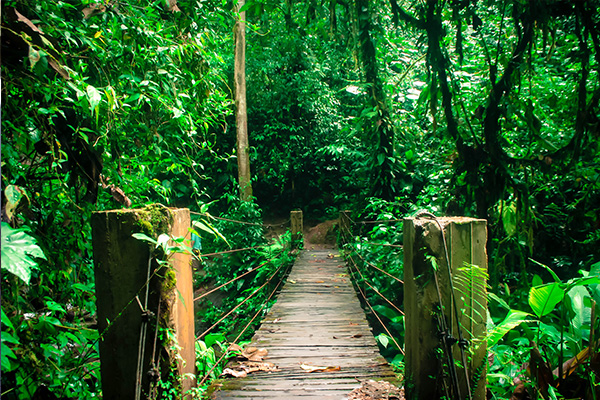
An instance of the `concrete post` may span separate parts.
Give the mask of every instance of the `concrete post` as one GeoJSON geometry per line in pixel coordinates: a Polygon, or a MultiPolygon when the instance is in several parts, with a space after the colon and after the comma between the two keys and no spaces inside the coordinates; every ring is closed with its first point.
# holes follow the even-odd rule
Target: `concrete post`
{"type": "Polygon", "coordinates": [[[449,358],[435,351],[442,347],[436,315],[440,316],[439,297],[431,257],[435,258],[437,266],[437,279],[442,301],[442,312],[452,337],[458,340],[460,324],[463,338],[469,340],[469,347],[466,352],[466,369],[470,381],[468,385],[463,367],[463,359],[458,344],[452,346],[452,356],[457,374],[454,381],[459,383],[460,399],[486,400],[485,394],[487,351],[484,338],[486,331],[486,319],[487,299],[486,290],[487,258],[486,249],[487,233],[485,220],[466,218],[437,218],[444,232],[454,287],[456,314],[451,297],[452,286],[449,278],[443,239],[438,223],[432,218],[404,218],[404,269],[405,283],[404,302],[406,317],[405,321],[406,375],[405,391],[407,400],[422,400],[441,399],[444,395],[441,373],[441,363],[448,365],[449,358]],[[476,274],[460,270],[466,263],[479,266],[480,270],[476,274]],[[455,322],[458,313],[459,325],[455,322]]]}
{"type": "Polygon", "coordinates": [[[291,224],[291,231],[292,249],[296,249],[300,247],[300,243],[302,242],[303,238],[303,214],[301,210],[295,210],[291,212],[290,216],[291,224]]]}
{"type": "Polygon", "coordinates": [[[182,374],[195,374],[193,286],[189,254],[176,254],[169,259],[171,265],[160,267],[152,258],[150,245],[131,236],[139,232],[155,238],[162,233],[168,233],[175,237],[189,237],[190,215],[188,209],[169,209],[158,204],[138,210],[117,210],[94,213],[91,219],[94,256],[99,332],[103,335],[99,343],[103,397],[107,399],[136,399],[137,377],[141,376],[142,399],[149,393],[153,355],[158,364],[161,379],[167,379],[170,366],[177,368],[176,375],[182,378],[175,385],[181,384],[182,395],[196,383],[182,374]],[[158,342],[155,349],[155,337],[157,321],[162,330],[168,328],[173,331],[180,349],[176,352],[171,349],[163,349],[158,342]],[[145,338],[141,371],[138,366],[140,343],[140,336],[145,338]],[[147,314],[143,309],[146,303],[146,287],[148,291],[147,314]],[[148,274],[150,269],[150,280],[147,286],[148,274]]]}

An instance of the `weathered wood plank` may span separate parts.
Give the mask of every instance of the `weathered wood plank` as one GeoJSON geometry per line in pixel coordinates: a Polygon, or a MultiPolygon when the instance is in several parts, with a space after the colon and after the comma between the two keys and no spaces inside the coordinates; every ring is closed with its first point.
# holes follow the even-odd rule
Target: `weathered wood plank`
{"type": "Polygon", "coordinates": [[[213,394],[213,398],[222,400],[233,399],[344,399],[354,389],[360,386],[362,381],[370,379],[385,380],[398,384],[396,376],[380,354],[365,316],[348,276],[346,268],[337,251],[314,251],[304,250],[295,264],[279,297],[253,338],[251,346],[266,348],[269,353],[265,360],[278,366],[278,371],[254,373],[245,378],[227,379],[216,385],[217,389],[213,394]],[[326,367],[340,367],[337,371],[308,373],[301,368],[301,364],[326,367]]]}

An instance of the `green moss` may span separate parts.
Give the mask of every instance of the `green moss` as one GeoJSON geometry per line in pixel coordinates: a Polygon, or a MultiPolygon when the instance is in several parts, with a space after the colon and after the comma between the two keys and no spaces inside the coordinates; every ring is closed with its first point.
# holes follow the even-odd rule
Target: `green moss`
{"type": "Polygon", "coordinates": [[[176,274],[173,268],[167,268],[166,272],[164,276],[162,286],[163,284],[163,291],[165,292],[169,292],[176,287],[177,280],[176,279],[176,274]]]}
{"type": "Polygon", "coordinates": [[[173,216],[168,208],[160,204],[151,204],[142,209],[136,211],[137,218],[136,225],[142,233],[154,238],[157,238],[160,234],[168,232],[173,222],[173,216]]]}

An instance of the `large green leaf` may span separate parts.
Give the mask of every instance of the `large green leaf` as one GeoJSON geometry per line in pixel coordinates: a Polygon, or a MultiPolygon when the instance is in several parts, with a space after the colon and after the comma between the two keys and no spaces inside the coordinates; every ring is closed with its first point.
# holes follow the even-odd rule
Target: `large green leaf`
{"type": "Polygon", "coordinates": [[[487,344],[488,348],[492,347],[500,341],[508,332],[527,320],[530,314],[523,311],[513,310],[511,309],[503,321],[497,325],[488,333],[487,338],[487,344]]]}
{"type": "Polygon", "coordinates": [[[554,310],[557,304],[563,300],[565,293],[562,284],[556,282],[539,286],[531,288],[529,295],[529,303],[535,314],[540,318],[554,310]]]}
{"type": "Polygon", "coordinates": [[[2,241],[1,252],[1,268],[6,270],[22,279],[25,283],[29,283],[31,275],[31,269],[37,267],[38,263],[31,257],[41,258],[46,259],[44,253],[36,243],[35,239],[23,230],[11,228],[9,224],[2,222],[1,225],[2,241]]]}
{"type": "Polygon", "coordinates": [[[591,299],[589,292],[582,286],[576,286],[567,292],[569,300],[568,304],[571,311],[570,323],[575,331],[579,331],[587,324],[589,325],[591,318],[591,308],[585,306],[586,299],[591,299]]]}

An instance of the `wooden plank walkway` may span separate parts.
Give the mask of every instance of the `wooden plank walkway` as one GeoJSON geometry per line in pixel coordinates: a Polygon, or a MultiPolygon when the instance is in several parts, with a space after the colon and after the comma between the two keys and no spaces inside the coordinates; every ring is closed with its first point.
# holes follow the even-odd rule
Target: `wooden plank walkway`
{"type": "Polygon", "coordinates": [[[253,338],[250,346],[268,349],[268,356],[263,360],[275,364],[279,369],[274,372],[255,372],[244,378],[233,378],[222,381],[222,387],[213,393],[214,399],[346,399],[349,392],[360,386],[363,380],[385,380],[394,384],[398,383],[390,367],[381,355],[349,278],[346,267],[337,250],[314,251],[303,250],[295,264],[277,300],[253,338]],[[326,367],[339,367],[338,371],[309,373],[301,368],[301,364],[326,367]]]}

